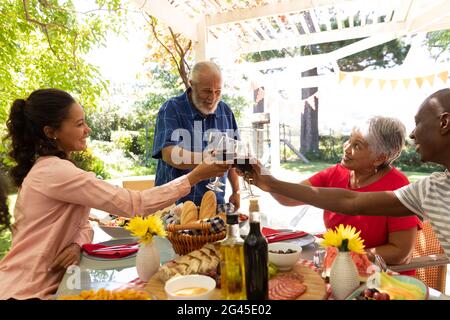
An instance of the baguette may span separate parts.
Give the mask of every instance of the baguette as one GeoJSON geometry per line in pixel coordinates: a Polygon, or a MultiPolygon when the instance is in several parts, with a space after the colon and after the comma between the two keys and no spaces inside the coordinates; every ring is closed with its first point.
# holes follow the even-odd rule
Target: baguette
{"type": "Polygon", "coordinates": [[[199,214],[199,219],[201,220],[211,218],[216,215],[217,207],[217,201],[216,194],[212,191],[207,191],[204,195],[201,202],[199,214]]]}
{"type": "Polygon", "coordinates": [[[183,207],[180,218],[180,224],[183,225],[198,220],[198,215],[197,208],[194,202],[190,201],[186,201],[185,203],[184,201],[183,207]]]}

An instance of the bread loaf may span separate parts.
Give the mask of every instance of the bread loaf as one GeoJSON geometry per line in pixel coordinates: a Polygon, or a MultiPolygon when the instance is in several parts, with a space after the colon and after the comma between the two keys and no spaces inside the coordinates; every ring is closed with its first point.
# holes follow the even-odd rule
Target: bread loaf
{"type": "Polygon", "coordinates": [[[212,270],[216,271],[220,262],[219,251],[219,247],[217,243],[207,243],[200,249],[191,252],[186,255],[178,257],[174,260],[167,263],[161,267],[158,273],[160,280],[164,282],[177,275],[202,274],[209,274],[212,270]]]}
{"type": "Polygon", "coordinates": [[[197,208],[194,202],[190,201],[186,201],[185,203],[184,201],[183,207],[180,218],[180,224],[184,225],[185,224],[196,221],[198,219],[198,215],[197,208]]]}
{"type": "Polygon", "coordinates": [[[217,199],[215,193],[212,191],[207,191],[204,195],[201,202],[199,214],[199,220],[211,218],[216,215],[217,207],[217,199]]]}

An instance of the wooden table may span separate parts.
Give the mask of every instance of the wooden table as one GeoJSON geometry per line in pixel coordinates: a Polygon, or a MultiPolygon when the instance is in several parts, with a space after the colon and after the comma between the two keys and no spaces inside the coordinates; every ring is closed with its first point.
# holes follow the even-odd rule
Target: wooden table
{"type": "MultiPolygon", "coordinates": [[[[300,274],[304,276],[304,283],[307,287],[306,292],[299,297],[298,300],[325,300],[327,295],[326,290],[326,284],[317,272],[299,262],[294,266],[293,270],[300,274]]],[[[161,300],[166,300],[167,298],[166,294],[164,290],[164,283],[159,279],[158,274],[155,274],[148,282],[146,286],[146,290],[154,295],[161,300]]],[[[215,289],[212,300],[220,300],[220,289],[215,289]]]]}

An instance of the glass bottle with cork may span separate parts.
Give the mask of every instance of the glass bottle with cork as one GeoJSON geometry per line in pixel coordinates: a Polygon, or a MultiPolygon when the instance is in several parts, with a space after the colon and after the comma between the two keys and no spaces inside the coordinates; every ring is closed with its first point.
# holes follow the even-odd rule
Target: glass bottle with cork
{"type": "Polygon", "coordinates": [[[268,242],[261,232],[260,219],[260,211],[258,201],[258,199],[250,199],[249,212],[250,231],[245,239],[244,244],[245,267],[246,275],[246,284],[247,300],[268,300],[268,242]]]}
{"type": "Polygon", "coordinates": [[[246,293],[246,288],[244,262],[244,240],[240,237],[239,224],[239,218],[237,213],[232,213],[228,209],[226,213],[227,233],[225,239],[220,242],[220,250],[221,256],[220,260],[221,278],[221,295],[223,300],[244,300],[247,298],[246,293]]]}

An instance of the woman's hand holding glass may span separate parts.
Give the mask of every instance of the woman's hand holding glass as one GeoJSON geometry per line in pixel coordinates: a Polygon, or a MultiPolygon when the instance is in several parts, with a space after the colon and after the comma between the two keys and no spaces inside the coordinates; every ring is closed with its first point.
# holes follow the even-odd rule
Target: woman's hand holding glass
{"type": "Polygon", "coordinates": [[[270,186],[274,179],[269,170],[263,166],[260,162],[253,158],[250,158],[250,165],[253,170],[244,172],[238,167],[238,174],[244,177],[245,180],[246,176],[249,183],[255,185],[263,191],[270,192],[270,186]]]}
{"type": "Polygon", "coordinates": [[[214,177],[221,177],[230,169],[230,165],[225,163],[217,162],[214,157],[210,156],[205,158],[203,162],[196,166],[188,175],[189,180],[191,185],[193,185],[203,180],[210,178],[214,179],[214,177]]]}
{"type": "MultiPolygon", "coordinates": [[[[214,158],[217,159],[217,155],[222,152],[224,141],[222,140],[226,137],[226,133],[222,132],[214,131],[210,131],[207,137],[207,142],[208,144],[205,151],[210,157],[204,160],[207,162],[211,162],[214,161],[214,158]]],[[[226,185],[220,181],[220,176],[218,176],[214,179],[210,179],[209,183],[205,186],[209,189],[216,192],[222,192],[224,191],[220,188],[226,185]]]]}

